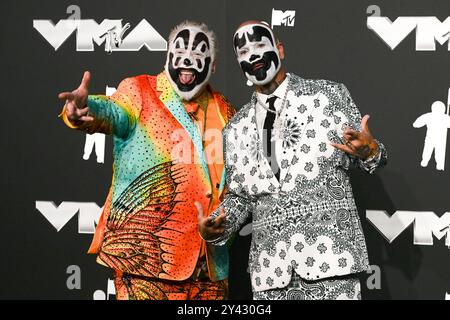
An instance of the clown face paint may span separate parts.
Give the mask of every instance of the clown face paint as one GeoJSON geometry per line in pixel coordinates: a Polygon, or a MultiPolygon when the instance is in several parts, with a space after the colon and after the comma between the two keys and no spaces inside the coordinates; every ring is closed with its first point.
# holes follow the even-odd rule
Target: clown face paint
{"type": "Polygon", "coordinates": [[[178,95],[184,100],[188,101],[194,98],[203,91],[209,80],[212,69],[212,63],[214,59],[214,52],[213,43],[209,35],[204,32],[199,28],[195,26],[187,26],[178,32],[172,39],[170,39],[168,52],[165,69],[168,74],[170,83],[178,95]]]}
{"type": "Polygon", "coordinates": [[[264,85],[270,82],[275,76],[280,69],[281,66],[279,54],[272,31],[266,26],[259,24],[248,24],[238,29],[235,34],[233,40],[236,56],[241,68],[248,79],[253,83],[257,85],[264,85]]]}

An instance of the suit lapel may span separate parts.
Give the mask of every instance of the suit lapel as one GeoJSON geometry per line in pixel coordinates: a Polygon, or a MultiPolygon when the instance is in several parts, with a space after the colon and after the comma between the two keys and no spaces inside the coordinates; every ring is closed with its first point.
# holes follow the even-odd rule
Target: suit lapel
{"type": "MultiPolygon", "coordinates": [[[[228,119],[228,110],[229,106],[223,100],[224,98],[219,94],[211,90],[213,97],[218,109],[218,114],[221,122],[222,128],[223,129],[224,128],[226,124],[230,119],[228,119]]],[[[226,178],[226,171],[225,164],[222,169],[222,172],[217,172],[217,173],[220,177],[219,189],[218,191],[219,199],[222,194],[225,188],[226,178]]],[[[222,148],[225,148],[224,144],[222,148]]]]}
{"type": "Polygon", "coordinates": [[[174,117],[186,131],[189,135],[197,152],[198,157],[203,170],[209,182],[211,181],[207,164],[205,155],[204,154],[202,139],[195,125],[186,110],[181,100],[172,88],[165,74],[163,72],[157,76],[157,90],[162,92],[160,96],[160,99],[174,117]]]}

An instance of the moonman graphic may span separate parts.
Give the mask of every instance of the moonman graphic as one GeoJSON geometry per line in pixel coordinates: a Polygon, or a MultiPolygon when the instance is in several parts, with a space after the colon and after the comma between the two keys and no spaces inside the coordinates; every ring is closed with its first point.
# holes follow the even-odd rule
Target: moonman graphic
{"type": "Polygon", "coordinates": [[[450,116],[445,113],[446,108],[444,103],[440,101],[435,101],[431,107],[431,112],[424,114],[417,118],[413,124],[413,127],[420,128],[427,125],[427,129],[422,156],[421,167],[427,167],[432,154],[434,152],[437,170],[443,171],[445,166],[445,158],[447,135],[447,131],[450,126],[450,116]]]}

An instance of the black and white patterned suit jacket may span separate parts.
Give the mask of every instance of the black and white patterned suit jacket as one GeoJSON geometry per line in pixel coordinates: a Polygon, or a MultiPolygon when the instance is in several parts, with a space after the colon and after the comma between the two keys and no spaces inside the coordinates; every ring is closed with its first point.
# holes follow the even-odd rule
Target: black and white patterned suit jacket
{"type": "MultiPolygon", "coordinates": [[[[223,132],[226,173],[229,193],[221,204],[226,214],[226,230],[223,236],[212,243],[223,246],[233,232],[238,231],[248,216],[252,214],[253,230],[249,261],[253,291],[258,291],[286,287],[289,283],[293,269],[304,279],[314,280],[360,272],[368,269],[368,259],[366,245],[347,172],[350,163],[369,173],[386,164],[387,156],[385,147],[378,141],[379,151],[377,155],[365,161],[360,160],[332,147],[330,143],[342,143],[342,134],[347,126],[360,131],[361,116],[346,87],[342,84],[324,80],[309,80],[290,74],[290,90],[287,94],[287,103],[281,114],[283,125],[282,133],[283,145],[280,182],[275,177],[264,154],[255,121],[255,95],[229,122],[223,132]]],[[[218,216],[219,210],[212,214],[218,216]]]]}

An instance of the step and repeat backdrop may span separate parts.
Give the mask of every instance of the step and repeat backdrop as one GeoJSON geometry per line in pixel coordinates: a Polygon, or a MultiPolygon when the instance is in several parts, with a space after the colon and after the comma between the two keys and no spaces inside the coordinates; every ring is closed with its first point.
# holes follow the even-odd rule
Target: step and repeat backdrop
{"type": "MultiPolygon", "coordinates": [[[[263,20],[271,24],[285,48],[287,70],[305,78],[326,79],[344,83],[363,114],[369,114],[372,133],[387,146],[389,157],[388,166],[373,176],[351,170],[352,184],[368,245],[371,271],[361,275],[364,299],[450,299],[450,148],[446,149],[450,124],[450,1],[424,0],[256,1],[219,0],[89,1],[30,1],[4,0],[0,2],[1,22],[1,82],[2,86],[1,165],[2,169],[0,210],[1,264],[0,299],[115,299],[111,270],[96,264],[95,256],[86,254],[112,179],[112,138],[101,134],[89,135],[68,129],[58,117],[62,106],[56,94],[77,87],[85,70],[91,71],[92,76],[90,88],[92,93],[111,94],[122,79],[139,74],[157,74],[162,71],[165,62],[168,34],[173,26],[186,19],[204,22],[217,33],[219,44],[218,66],[211,82],[237,109],[249,100],[253,88],[248,87],[234,56],[232,45],[232,33],[241,22],[251,19],[263,20]]],[[[251,299],[250,281],[247,269],[248,252],[252,230],[250,220],[240,231],[231,248],[230,299],[251,299]]]]}

